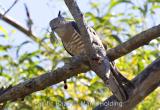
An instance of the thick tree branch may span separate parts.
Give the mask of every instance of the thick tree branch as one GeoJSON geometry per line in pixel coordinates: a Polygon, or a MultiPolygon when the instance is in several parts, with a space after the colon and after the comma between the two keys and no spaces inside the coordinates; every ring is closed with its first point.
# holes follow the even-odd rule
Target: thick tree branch
{"type": "Polygon", "coordinates": [[[137,76],[132,80],[132,81],[135,86],[134,90],[133,91],[129,96],[130,96],[129,100],[128,100],[125,102],[117,102],[114,96],[112,96],[104,101],[105,102],[95,108],[94,110],[128,110],[134,107],[147,96],[153,91],[157,88],[160,82],[160,58],[159,58],[151,64],[137,76]],[[111,104],[112,102],[112,106],[111,104]]]}
{"type": "Polygon", "coordinates": [[[1,14],[0,12],[0,18],[2,15],[2,20],[9,24],[17,29],[21,32],[25,34],[26,36],[27,34],[27,38],[28,37],[37,43],[42,45],[46,50],[51,51],[53,50],[49,47],[47,47],[49,46],[43,43],[41,42],[43,41],[32,33],[30,32],[32,31],[30,31],[23,26],[19,23],[13,19],[7,16],[3,16],[2,12],[1,14]]]}
{"type": "MultiPolygon", "coordinates": [[[[85,58],[71,58],[71,62],[67,64],[66,63],[63,67],[51,72],[44,73],[43,75],[37,77],[24,82],[12,87],[11,89],[7,90],[4,94],[0,94],[0,102],[3,102],[8,100],[12,100],[25,97],[26,96],[32,93],[37,91],[42,90],[51,85],[56,84],[64,80],[74,76],[80,73],[84,72],[89,71],[82,63],[83,62],[85,58]],[[31,88],[27,88],[29,87],[26,85],[31,85],[31,88]]],[[[109,57],[111,60],[112,61],[119,58],[121,56],[116,56],[116,54],[121,54],[123,56],[127,54],[128,53],[126,53],[119,51],[116,52],[114,49],[118,48],[116,47],[112,49],[113,53],[112,51],[111,55],[108,51],[110,51],[110,50],[107,51],[107,52],[110,57],[109,57]]],[[[155,28],[159,29],[160,31],[160,26],[157,26],[149,29],[150,31],[155,28]]],[[[143,37],[143,32],[137,35],[140,37],[143,37]]],[[[132,43],[128,46],[130,47],[134,47],[133,44],[132,43]]],[[[136,43],[138,44],[137,45],[141,44],[141,41],[140,41],[136,43]]],[[[120,47],[120,51],[123,46],[122,47],[120,46],[126,44],[122,44],[119,46],[120,47]]],[[[136,48],[131,48],[134,50],[138,48],[139,47],[135,47],[136,48]]],[[[158,32],[157,32],[156,35],[160,33],[158,32]]],[[[152,36],[152,34],[148,34],[151,35],[148,37],[152,36]]],[[[132,39],[134,39],[133,37],[132,39]]],[[[149,42],[148,40],[147,42],[149,42]]],[[[146,31],[147,33],[147,30],[146,31]]]]}
{"type": "Polygon", "coordinates": [[[140,47],[140,46],[147,45],[148,45],[150,41],[154,39],[159,37],[160,35],[160,25],[156,25],[158,26],[155,26],[151,28],[136,35],[127,41],[114,48],[109,50],[108,52],[107,50],[107,55],[111,60],[115,60],[115,59],[124,55],[125,54],[129,53],[134,50],[140,47]],[[117,52],[121,54],[116,54],[117,52]]]}
{"type": "Polygon", "coordinates": [[[75,57],[71,59],[71,61],[67,64],[66,64],[61,68],[56,69],[58,70],[48,72],[42,75],[35,78],[30,79],[17,85],[10,88],[5,91],[0,91],[0,103],[10,100],[14,101],[15,100],[20,99],[25,97],[25,96],[37,91],[45,89],[45,88],[54,84],[56,84],[69,78],[76,75],[81,72],[86,72],[88,69],[89,71],[88,67],[82,64],[84,62],[85,58],[83,57],[75,57]]]}

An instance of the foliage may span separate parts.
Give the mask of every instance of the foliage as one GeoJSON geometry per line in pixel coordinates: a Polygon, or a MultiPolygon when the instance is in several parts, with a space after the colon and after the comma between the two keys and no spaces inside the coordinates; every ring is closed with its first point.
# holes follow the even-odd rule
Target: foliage
{"type": "MultiPolygon", "coordinates": [[[[108,46],[110,48],[114,47],[119,44],[127,40],[136,34],[156,24],[153,17],[157,11],[160,7],[160,4],[158,0],[142,0],[138,5],[135,0],[111,0],[107,3],[95,2],[90,2],[91,11],[85,14],[88,24],[93,24],[94,28],[108,46]],[[106,7],[104,13],[104,6],[106,7]]],[[[68,88],[66,91],[63,87],[63,83],[51,86],[44,90],[37,92],[25,97],[24,101],[8,102],[5,107],[9,110],[42,110],[65,110],[69,109],[74,110],[83,110],[85,109],[90,110],[109,96],[111,95],[108,89],[104,87],[103,83],[93,72],[89,72],[85,74],[83,73],[77,76],[67,80],[68,88]]],[[[50,42],[49,39],[49,33],[45,33],[43,42],[44,42],[53,49],[52,52],[50,52],[41,46],[36,44],[32,41],[27,40],[15,46],[11,43],[6,43],[0,42],[0,86],[9,86],[10,84],[14,85],[26,80],[40,75],[44,73],[49,70],[54,69],[63,65],[63,64],[69,56],[64,50],[61,43],[58,43],[54,41],[50,42]],[[37,49],[29,51],[23,51],[28,50],[34,46],[37,49]]],[[[150,44],[140,48],[132,52],[128,55],[122,57],[116,61],[116,65],[125,76],[130,79],[134,78],[137,74],[141,72],[146,66],[159,57],[160,39],[155,39],[150,44]]],[[[158,110],[160,107],[160,98],[158,98],[160,94],[160,89],[157,89],[134,109],[141,110],[158,110]]],[[[10,42],[10,38],[15,34],[10,35],[8,31],[4,26],[0,26],[0,40],[6,41],[10,42]]]]}

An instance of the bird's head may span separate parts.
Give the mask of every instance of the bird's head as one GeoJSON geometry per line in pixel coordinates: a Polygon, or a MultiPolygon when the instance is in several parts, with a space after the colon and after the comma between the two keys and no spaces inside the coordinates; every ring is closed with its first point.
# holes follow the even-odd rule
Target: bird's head
{"type": "Polygon", "coordinates": [[[49,23],[51,28],[53,32],[56,32],[61,38],[63,36],[66,28],[65,27],[67,21],[65,19],[61,14],[61,11],[59,11],[58,15],[59,16],[50,21],[50,23],[49,23]]]}
{"type": "Polygon", "coordinates": [[[52,30],[52,31],[56,31],[56,29],[61,28],[66,22],[64,18],[61,14],[61,11],[59,11],[58,15],[59,16],[50,21],[50,23],[49,23],[52,30]]]}

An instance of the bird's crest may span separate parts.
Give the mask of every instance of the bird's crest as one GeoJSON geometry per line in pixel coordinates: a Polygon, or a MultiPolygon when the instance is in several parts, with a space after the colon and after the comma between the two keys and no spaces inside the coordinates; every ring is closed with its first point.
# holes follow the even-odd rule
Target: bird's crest
{"type": "Polygon", "coordinates": [[[61,15],[61,11],[59,11],[58,16],[58,18],[63,18],[62,13],[61,15]]]}

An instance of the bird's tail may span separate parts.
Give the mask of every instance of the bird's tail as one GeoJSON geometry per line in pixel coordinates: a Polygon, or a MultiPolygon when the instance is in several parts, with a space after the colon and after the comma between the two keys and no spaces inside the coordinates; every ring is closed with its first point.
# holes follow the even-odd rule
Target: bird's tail
{"type": "Polygon", "coordinates": [[[126,78],[122,75],[120,73],[116,67],[114,66],[113,62],[111,62],[110,67],[111,73],[108,80],[109,84],[108,84],[110,89],[114,95],[118,100],[118,101],[122,101],[122,102],[127,100],[129,97],[129,95],[128,95],[130,91],[129,90],[133,89],[134,87],[134,85],[126,78]],[[130,88],[131,88],[131,89],[127,89],[130,88]]]}
{"type": "Polygon", "coordinates": [[[123,86],[121,81],[120,81],[114,68],[113,69],[113,65],[112,64],[110,69],[111,69],[110,79],[109,77],[109,84],[110,82],[109,86],[111,87],[109,87],[113,94],[118,100],[119,101],[123,102],[127,100],[128,99],[128,95],[127,92],[123,86]]]}

